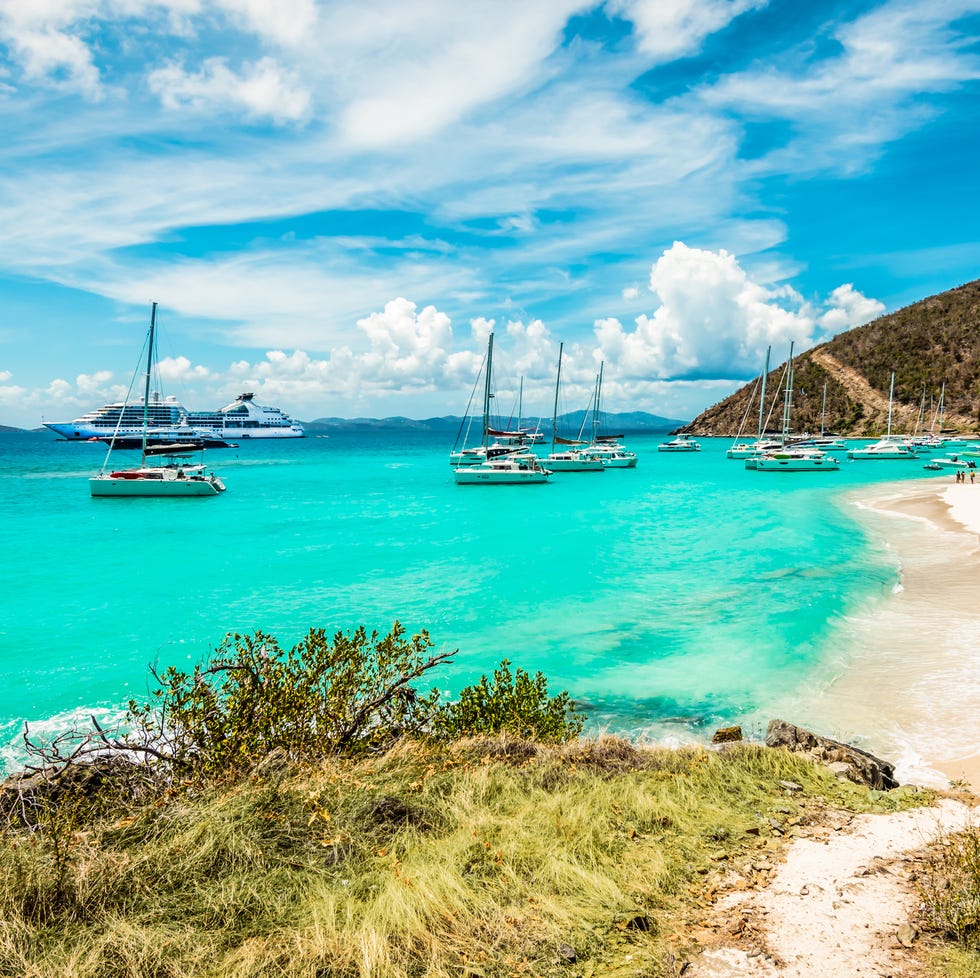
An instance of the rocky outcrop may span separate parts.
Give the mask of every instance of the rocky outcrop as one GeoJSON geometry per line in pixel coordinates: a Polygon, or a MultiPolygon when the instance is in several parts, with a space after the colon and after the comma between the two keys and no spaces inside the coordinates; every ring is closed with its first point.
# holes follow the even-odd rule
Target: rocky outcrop
{"type": "Polygon", "coordinates": [[[898,787],[899,783],[894,777],[894,766],[870,753],[856,747],[823,737],[779,719],[774,719],[767,725],[766,746],[784,749],[805,755],[811,759],[828,766],[840,777],[880,790],[888,790],[898,787]]]}

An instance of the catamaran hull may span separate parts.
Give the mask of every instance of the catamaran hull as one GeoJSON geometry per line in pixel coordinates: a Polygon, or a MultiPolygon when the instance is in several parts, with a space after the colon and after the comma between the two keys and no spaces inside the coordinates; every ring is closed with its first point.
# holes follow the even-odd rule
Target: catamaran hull
{"type": "MultiPolygon", "coordinates": [[[[755,464],[751,467],[759,471],[774,471],[789,472],[812,471],[834,471],[839,469],[839,464],[836,459],[829,457],[821,459],[815,458],[802,459],[771,457],[760,457],[753,460],[755,464]]],[[[746,467],[749,468],[747,459],[746,467]]]]}
{"type": "Polygon", "coordinates": [[[510,485],[547,483],[550,472],[542,470],[524,470],[488,471],[479,467],[457,468],[454,472],[456,485],[510,485]]]}
{"type": "Polygon", "coordinates": [[[848,458],[852,460],[899,460],[916,459],[917,455],[915,453],[908,451],[888,450],[873,452],[866,450],[856,449],[848,451],[848,458]]]}
{"type": "Polygon", "coordinates": [[[203,479],[177,479],[169,480],[146,478],[130,478],[106,476],[96,476],[89,480],[91,497],[195,497],[214,496],[226,489],[221,480],[214,477],[203,479]]]}
{"type": "Polygon", "coordinates": [[[544,465],[549,469],[556,472],[579,472],[602,471],[606,467],[600,459],[560,459],[546,456],[543,460],[544,465]]]}

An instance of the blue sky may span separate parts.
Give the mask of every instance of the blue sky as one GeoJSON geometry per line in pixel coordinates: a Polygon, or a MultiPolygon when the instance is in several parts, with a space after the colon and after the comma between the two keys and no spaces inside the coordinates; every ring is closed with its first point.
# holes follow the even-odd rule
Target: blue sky
{"type": "Polygon", "coordinates": [[[154,301],[159,301],[164,389],[194,409],[214,408],[245,389],[299,417],[462,414],[492,327],[498,396],[513,394],[522,376],[528,413],[549,414],[558,343],[565,342],[564,392],[569,408],[584,407],[600,360],[606,408],[689,418],[758,373],[767,344],[778,358],[920,298],[980,277],[980,125],[980,0],[797,3],[786,0],[358,0],[0,0],[0,423],[28,427],[73,417],[127,391],[154,301]]]}

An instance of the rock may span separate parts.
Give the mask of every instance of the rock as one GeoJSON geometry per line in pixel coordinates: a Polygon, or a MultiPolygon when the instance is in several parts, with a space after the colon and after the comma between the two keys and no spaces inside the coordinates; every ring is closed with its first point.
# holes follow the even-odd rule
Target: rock
{"type": "Polygon", "coordinates": [[[911,947],[919,935],[917,928],[910,924],[906,923],[899,927],[896,935],[900,944],[905,947],[911,947]]]}
{"type": "Polygon", "coordinates": [[[716,730],[712,738],[712,743],[725,743],[743,741],[743,736],[741,726],[735,726],[720,728],[716,730]]]}
{"type": "Polygon", "coordinates": [[[777,783],[785,790],[791,793],[803,792],[803,786],[795,782],[785,780],[781,780],[777,783]]]}
{"type": "Polygon", "coordinates": [[[0,783],[0,816],[12,818],[21,823],[31,825],[40,811],[55,808],[65,799],[93,799],[104,787],[123,786],[128,778],[142,771],[140,765],[121,754],[109,754],[57,767],[52,767],[32,772],[20,772],[10,775],[0,783]]]}
{"type": "Polygon", "coordinates": [[[641,912],[627,912],[614,915],[614,923],[617,928],[621,930],[628,930],[645,932],[654,931],[655,929],[653,921],[645,914],[641,912]]]}
{"type": "Polygon", "coordinates": [[[560,943],[558,948],[561,959],[565,962],[570,963],[575,963],[577,960],[577,954],[574,948],[568,944],[564,942],[560,943]]]}
{"type": "Polygon", "coordinates": [[[793,752],[804,753],[814,760],[832,767],[838,774],[856,783],[880,790],[889,790],[898,787],[893,765],[862,749],[823,737],[779,719],[774,719],[767,725],[766,746],[783,748],[793,752]]]}

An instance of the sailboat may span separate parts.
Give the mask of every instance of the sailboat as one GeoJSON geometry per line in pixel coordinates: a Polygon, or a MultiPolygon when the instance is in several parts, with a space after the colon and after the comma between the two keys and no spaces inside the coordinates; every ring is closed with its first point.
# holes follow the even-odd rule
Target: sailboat
{"type": "Polygon", "coordinates": [[[585,452],[589,457],[600,459],[606,468],[635,468],[637,464],[637,455],[621,443],[622,434],[599,434],[601,418],[601,395],[604,360],[601,364],[596,381],[596,390],[593,411],[593,431],[592,440],[585,452]]]}
{"type": "Polygon", "coordinates": [[[746,459],[746,468],[762,471],[780,471],[785,472],[808,471],[831,471],[840,469],[837,459],[815,448],[800,448],[790,442],[790,424],[792,405],[793,377],[793,345],[791,341],[789,359],[786,371],[786,378],[780,448],[764,452],[755,458],[746,459]]]}
{"type": "Polygon", "coordinates": [[[806,437],[802,440],[793,442],[793,448],[816,448],[821,450],[832,449],[843,449],[847,447],[843,439],[826,432],[825,428],[827,395],[828,383],[824,383],[821,413],[820,436],[806,437]]]}
{"type": "Polygon", "coordinates": [[[212,496],[225,491],[225,486],[217,476],[206,471],[203,463],[193,464],[187,460],[203,450],[197,444],[148,444],[150,409],[150,388],[155,354],[157,302],[153,302],[147,344],[146,372],[143,401],[143,418],[140,467],[108,471],[115,444],[110,440],[108,452],[100,472],[88,480],[92,497],[147,497],[152,496],[175,497],[189,497],[212,496]]]}
{"type": "Polygon", "coordinates": [[[485,368],[481,446],[473,449],[466,449],[450,454],[456,485],[540,484],[547,481],[552,471],[541,466],[536,456],[525,449],[511,445],[495,446],[488,443],[490,435],[490,404],[492,397],[492,370],[493,332],[489,334],[485,368]],[[474,453],[469,457],[476,461],[457,461],[468,452],[474,453]],[[499,454],[494,454],[495,448],[499,448],[499,454]]]}
{"type": "Polygon", "coordinates": [[[851,460],[891,460],[914,459],[918,456],[906,437],[891,436],[894,387],[894,370],[891,375],[887,429],[887,433],[885,437],[874,443],[863,448],[849,450],[847,454],[851,460]]]}
{"type": "Polygon", "coordinates": [[[765,416],[766,387],[772,347],[768,346],[762,373],[759,380],[761,387],[759,402],[759,411],[757,437],[754,442],[740,442],[741,436],[752,402],[751,397],[747,405],[745,414],[733,444],[726,452],[726,458],[743,460],[756,457],[764,452],[780,448],[780,442],[764,438],[764,432],[769,419],[765,416]]]}
{"type": "Polygon", "coordinates": [[[581,449],[589,444],[585,440],[564,438],[558,435],[557,426],[563,343],[560,343],[559,349],[552,423],[552,436],[551,451],[543,461],[545,466],[553,471],[570,472],[603,471],[605,467],[601,459],[591,456],[581,449]],[[562,450],[557,447],[566,446],[562,450]]]}

